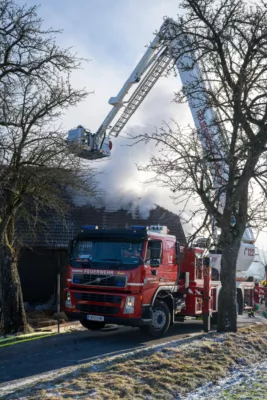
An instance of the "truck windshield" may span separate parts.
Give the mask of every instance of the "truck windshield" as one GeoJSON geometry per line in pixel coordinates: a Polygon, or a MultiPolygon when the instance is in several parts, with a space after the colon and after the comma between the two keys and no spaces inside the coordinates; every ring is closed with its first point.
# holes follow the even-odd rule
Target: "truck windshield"
{"type": "Polygon", "coordinates": [[[77,241],[74,250],[72,258],[74,262],[89,264],[85,268],[100,268],[103,264],[103,268],[118,269],[130,269],[139,265],[142,260],[141,256],[142,252],[143,243],[118,242],[104,241],[93,241],[86,240],[82,241],[77,241]]]}

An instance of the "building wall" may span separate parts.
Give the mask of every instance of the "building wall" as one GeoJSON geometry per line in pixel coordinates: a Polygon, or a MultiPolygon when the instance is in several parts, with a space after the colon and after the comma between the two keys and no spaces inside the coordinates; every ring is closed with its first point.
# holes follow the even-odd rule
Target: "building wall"
{"type": "Polygon", "coordinates": [[[61,277],[61,288],[65,288],[67,264],[67,250],[54,250],[38,248],[34,248],[33,250],[24,250],[22,251],[19,263],[19,271],[22,287],[24,301],[33,304],[41,304],[47,302],[56,291],[57,273],[60,267],[61,277]]]}

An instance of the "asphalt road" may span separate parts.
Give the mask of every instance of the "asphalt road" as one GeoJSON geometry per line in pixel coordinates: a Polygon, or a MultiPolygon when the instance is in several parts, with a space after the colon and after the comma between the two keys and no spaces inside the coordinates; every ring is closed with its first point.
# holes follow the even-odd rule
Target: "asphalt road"
{"type": "MultiPolygon", "coordinates": [[[[48,372],[52,370],[83,364],[97,358],[102,355],[113,355],[156,344],[166,342],[184,337],[197,332],[201,333],[202,327],[202,321],[190,320],[183,323],[176,323],[167,336],[159,340],[152,340],[142,335],[138,328],[133,328],[117,327],[97,332],[92,332],[85,330],[68,333],[39,340],[7,346],[0,349],[0,385],[17,380],[48,372]]],[[[239,318],[239,325],[250,323],[260,319],[256,318],[253,321],[247,317],[243,316],[239,318]]]]}

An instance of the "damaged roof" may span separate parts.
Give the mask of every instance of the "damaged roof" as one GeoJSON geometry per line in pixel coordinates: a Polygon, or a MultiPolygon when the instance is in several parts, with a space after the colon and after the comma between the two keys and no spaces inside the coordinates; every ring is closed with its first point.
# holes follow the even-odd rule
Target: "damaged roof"
{"type": "Polygon", "coordinates": [[[19,231],[20,240],[22,245],[30,247],[61,248],[67,248],[70,240],[74,238],[80,230],[82,225],[96,225],[100,228],[114,228],[121,229],[130,227],[132,225],[151,225],[158,224],[167,226],[170,234],[175,235],[181,245],[185,244],[186,240],[179,216],[169,211],[162,207],[157,206],[149,212],[148,218],[142,218],[138,210],[134,211],[132,209],[108,210],[101,208],[96,208],[89,205],[72,207],[64,217],[55,216],[54,219],[51,214],[45,216],[45,223],[42,229],[40,226],[32,231],[24,228],[20,227],[19,231]]]}

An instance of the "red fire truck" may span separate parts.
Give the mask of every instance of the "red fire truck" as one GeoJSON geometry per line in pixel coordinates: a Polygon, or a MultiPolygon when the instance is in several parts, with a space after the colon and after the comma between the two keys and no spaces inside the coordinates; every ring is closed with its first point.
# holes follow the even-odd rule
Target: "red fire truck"
{"type": "MultiPolygon", "coordinates": [[[[67,280],[67,287],[65,291],[65,310],[70,319],[78,319],[84,327],[93,330],[101,329],[107,324],[113,324],[131,326],[138,326],[143,331],[155,337],[163,336],[175,321],[183,321],[187,316],[203,318],[204,328],[207,332],[210,328],[210,323],[217,324],[218,298],[221,285],[218,270],[210,267],[210,257],[203,257],[204,249],[199,247],[185,248],[179,245],[175,236],[169,234],[166,226],[154,225],[149,227],[141,226],[133,226],[128,229],[99,229],[95,226],[83,226],[81,231],[69,245],[69,260],[67,280]]],[[[237,314],[242,314],[244,310],[252,310],[255,305],[263,302],[267,292],[260,284],[241,278],[237,278],[237,314]]]]}
{"type": "Polygon", "coordinates": [[[65,311],[70,318],[79,320],[84,327],[94,330],[103,328],[107,324],[113,324],[135,326],[155,337],[159,337],[165,334],[171,325],[177,320],[182,321],[187,316],[203,316],[205,321],[209,320],[209,315],[215,321],[217,313],[218,296],[221,285],[220,281],[212,280],[212,274],[208,262],[203,262],[203,249],[199,248],[183,249],[176,240],[175,236],[169,234],[166,226],[155,225],[150,227],[134,226],[128,229],[98,229],[94,226],[84,226],[70,245],[65,307],[65,311]]]}

